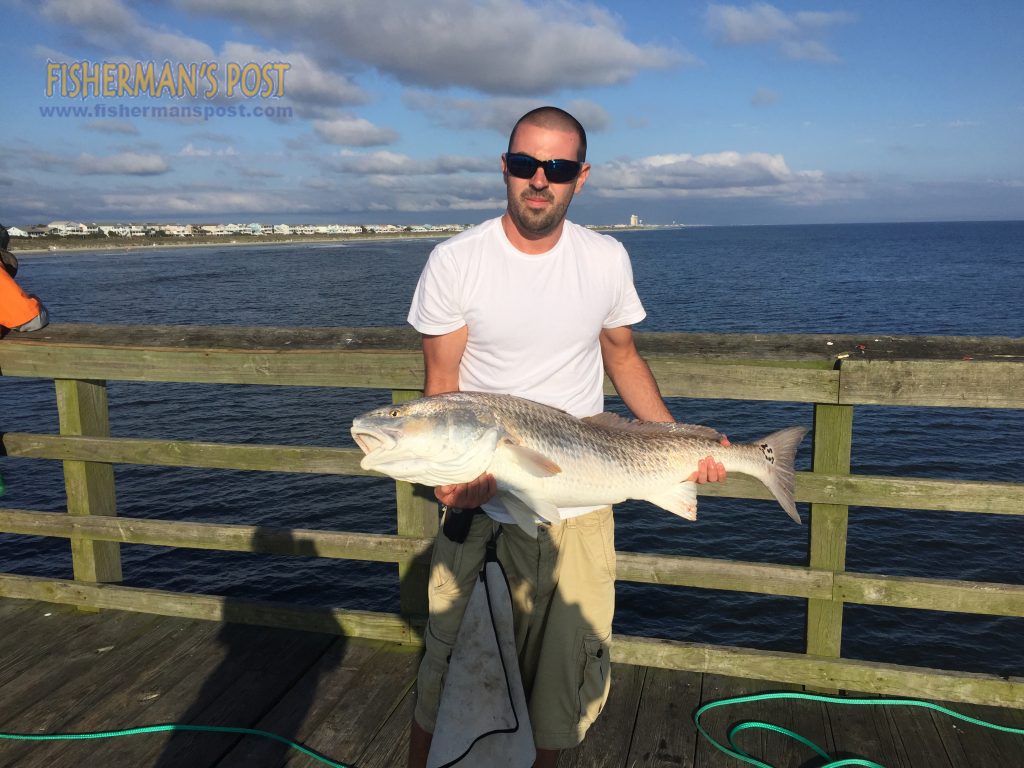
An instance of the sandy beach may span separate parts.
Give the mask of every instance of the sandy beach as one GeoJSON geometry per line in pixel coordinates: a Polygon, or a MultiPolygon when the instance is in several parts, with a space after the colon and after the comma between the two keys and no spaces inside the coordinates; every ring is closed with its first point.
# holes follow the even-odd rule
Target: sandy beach
{"type": "MultiPolygon", "coordinates": [[[[248,246],[294,244],[333,243],[383,241],[399,239],[445,239],[459,233],[455,231],[438,231],[434,232],[408,232],[325,235],[266,235],[250,236],[246,235],[187,237],[152,237],[130,238],[115,237],[99,238],[88,237],[80,238],[72,237],[36,239],[12,238],[8,250],[19,255],[61,255],[78,251],[108,251],[136,250],[144,248],[188,248],[214,246],[248,246]]],[[[667,228],[654,225],[632,227],[589,227],[596,231],[616,232],[667,228]]]]}
{"type": "Polygon", "coordinates": [[[397,233],[377,233],[324,236],[267,235],[253,236],[206,236],[202,237],[80,238],[12,239],[8,250],[18,255],[61,255],[78,251],[123,250],[136,250],[144,248],[188,248],[214,246],[249,246],[291,244],[380,241],[399,239],[444,239],[458,233],[454,232],[401,232],[397,233]]]}

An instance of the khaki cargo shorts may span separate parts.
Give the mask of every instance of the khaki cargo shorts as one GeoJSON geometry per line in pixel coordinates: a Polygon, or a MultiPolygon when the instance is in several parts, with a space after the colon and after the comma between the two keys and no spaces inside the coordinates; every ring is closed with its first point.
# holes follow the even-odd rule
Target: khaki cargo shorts
{"type": "Polygon", "coordinates": [[[428,733],[433,731],[450,655],[468,599],[482,566],[487,542],[500,526],[496,552],[508,578],[513,606],[516,645],[537,748],[564,749],[578,745],[604,706],[610,687],[610,645],[615,592],[614,521],[610,507],[552,525],[539,525],[536,541],[515,525],[499,525],[485,515],[476,515],[465,542],[457,545],[439,532],[434,548],[429,586],[430,615],[425,637],[425,654],[418,673],[415,719],[428,733]]]}

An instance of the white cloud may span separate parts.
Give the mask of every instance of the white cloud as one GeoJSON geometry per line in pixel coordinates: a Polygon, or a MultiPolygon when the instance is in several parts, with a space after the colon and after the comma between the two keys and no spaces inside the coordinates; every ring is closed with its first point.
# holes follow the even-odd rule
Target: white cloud
{"type": "Polygon", "coordinates": [[[790,35],[796,31],[796,24],[781,11],[773,6],[764,3],[752,5],[746,9],[725,5],[709,5],[706,18],[709,30],[719,42],[731,45],[742,45],[758,43],[772,42],[790,35]]]}
{"type": "Polygon", "coordinates": [[[229,42],[224,45],[220,57],[223,70],[230,61],[244,65],[249,62],[265,63],[270,62],[281,62],[289,65],[283,76],[283,103],[293,103],[301,116],[328,117],[325,109],[341,106],[364,104],[369,100],[368,95],[347,76],[332,72],[309,56],[297,51],[283,51],[276,49],[265,49],[243,43],[229,42]]]}
{"type": "Polygon", "coordinates": [[[527,94],[550,93],[567,88],[614,85],[628,81],[642,70],[668,68],[697,61],[690,54],[657,46],[635,44],[626,37],[617,18],[594,6],[565,0],[539,6],[520,0],[435,0],[428,5],[406,0],[348,0],[344,3],[310,3],[303,0],[179,0],[193,13],[216,14],[236,23],[247,23],[274,40],[289,39],[305,46],[316,46],[321,57],[340,57],[371,66],[407,84],[434,88],[463,87],[491,94],[527,94]]]}
{"type": "Polygon", "coordinates": [[[369,153],[356,153],[345,151],[334,158],[330,158],[324,162],[329,167],[339,172],[367,175],[398,176],[447,175],[468,172],[484,172],[499,173],[499,165],[496,158],[488,160],[453,156],[442,156],[427,160],[418,160],[403,154],[386,151],[380,151],[369,153]]]}
{"type": "Polygon", "coordinates": [[[119,0],[46,0],[38,8],[47,20],[65,27],[68,33],[90,46],[122,56],[129,50],[134,50],[157,60],[204,61],[213,59],[213,50],[206,44],[193,38],[153,26],[143,21],[135,11],[127,7],[119,0]]]}
{"type": "Polygon", "coordinates": [[[179,151],[178,155],[182,157],[197,158],[222,157],[234,157],[239,155],[233,146],[215,150],[208,148],[197,148],[190,141],[179,151]]]}
{"type": "Polygon", "coordinates": [[[776,46],[783,56],[792,59],[813,61],[827,63],[838,61],[839,57],[828,48],[820,38],[832,27],[853,22],[857,19],[853,14],[840,11],[834,12],[807,11],[787,14],[771,4],[760,2],[744,7],[714,4],[709,6],[705,18],[707,31],[714,40],[723,45],[738,46],[763,44],[776,46]]]}
{"type": "Polygon", "coordinates": [[[165,173],[171,169],[160,155],[129,152],[125,152],[108,156],[96,156],[84,153],[79,156],[75,163],[75,172],[81,175],[157,175],[165,173]]]}
{"type": "Polygon", "coordinates": [[[758,88],[751,100],[752,106],[769,106],[778,102],[781,96],[775,91],[765,88],[758,88]]]}
{"type": "Polygon", "coordinates": [[[269,169],[246,167],[239,167],[238,172],[242,177],[257,180],[263,179],[284,178],[285,174],[280,171],[269,169]]]}
{"type": "Polygon", "coordinates": [[[128,121],[114,120],[94,120],[83,123],[81,127],[86,130],[103,133],[131,135],[139,135],[139,130],[134,124],[128,121]]]}
{"type": "MultiPolygon", "coordinates": [[[[543,104],[536,98],[512,97],[498,97],[487,99],[456,98],[420,90],[412,90],[403,95],[403,101],[408,108],[425,113],[437,124],[446,128],[462,130],[488,129],[507,137],[516,121],[528,111],[543,104]]],[[[552,104],[561,107],[575,116],[589,133],[607,129],[611,123],[611,117],[605,109],[593,101],[582,99],[552,104]]]]}
{"type": "Polygon", "coordinates": [[[394,143],[399,135],[391,129],[378,127],[369,121],[362,118],[344,115],[326,119],[313,121],[314,130],[325,141],[332,144],[351,146],[376,146],[394,143]]]}
{"type": "Polygon", "coordinates": [[[825,177],[821,171],[793,171],[787,165],[783,156],[779,154],[726,152],[699,155],[683,154],[656,155],[638,159],[614,161],[596,166],[592,171],[588,188],[599,196],[665,199],[689,197],[709,198],[778,197],[792,201],[822,196],[825,177]]]}
{"type": "Polygon", "coordinates": [[[334,185],[330,180],[323,177],[312,177],[310,178],[303,179],[302,184],[305,187],[312,190],[321,191],[330,191],[334,189],[334,185]]]}
{"type": "Polygon", "coordinates": [[[780,43],[779,48],[783,55],[790,59],[813,61],[823,63],[833,63],[841,60],[820,41],[812,40],[787,40],[780,43]]]}
{"type": "MultiPolygon", "coordinates": [[[[142,60],[182,62],[186,63],[217,62],[220,80],[224,78],[228,63],[287,63],[289,67],[284,74],[283,103],[292,103],[299,114],[305,116],[324,116],[322,109],[366,103],[368,96],[345,75],[333,72],[303,52],[261,48],[250,44],[227,41],[218,54],[204,42],[180,33],[160,28],[148,23],[120,0],[47,0],[40,7],[41,14],[49,21],[64,27],[66,33],[81,43],[107,53],[107,60],[126,60],[130,52],[142,60]]],[[[67,61],[74,58],[46,48],[37,48],[36,53],[49,59],[67,61]]]]}
{"type": "Polygon", "coordinates": [[[267,214],[268,210],[277,213],[301,212],[313,208],[309,203],[298,200],[285,198],[274,192],[240,192],[236,190],[219,189],[202,191],[190,190],[164,191],[100,194],[100,202],[104,209],[138,212],[135,215],[158,215],[164,218],[209,216],[214,212],[224,215],[237,214],[267,214]]]}

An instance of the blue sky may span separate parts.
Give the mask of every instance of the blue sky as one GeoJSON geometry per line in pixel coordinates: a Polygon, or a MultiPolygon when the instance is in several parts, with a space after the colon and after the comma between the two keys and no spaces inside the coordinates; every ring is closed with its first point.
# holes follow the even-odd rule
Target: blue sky
{"type": "Polygon", "coordinates": [[[735,224],[1024,219],[1024,3],[1013,1],[888,0],[751,3],[486,0],[348,0],[342,4],[296,0],[0,0],[4,16],[3,129],[0,133],[0,222],[25,226],[61,218],[86,221],[472,223],[497,214],[505,207],[498,161],[514,119],[535,105],[555,104],[571,110],[588,127],[593,174],[569,213],[578,223],[621,223],[634,212],[650,223],[735,224]],[[217,95],[62,95],[59,80],[47,96],[49,65],[216,65],[217,95]],[[224,94],[230,67],[285,63],[279,96],[224,94]],[[227,115],[240,107],[279,112],[272,117],[227,115]],[[141,108],[172,107],[178,111],[155,117],[141,108]]]}

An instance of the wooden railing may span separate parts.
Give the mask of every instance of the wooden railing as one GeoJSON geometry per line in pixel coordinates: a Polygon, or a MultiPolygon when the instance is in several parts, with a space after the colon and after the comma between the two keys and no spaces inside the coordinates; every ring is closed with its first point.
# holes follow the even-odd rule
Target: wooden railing
{"type": "MultiPolygon", "coordinates": [[[[226,598],[119,586],[121,543],[394,562],[400,568],[401,614],[345,610],[315,611],[281,604],[232,602],[230,619],[418,644],[425,610],[425,559],[437,527],[437,508],[428,490],[397,483],[397,536],[118,518],[112,466],[119,463],[355,475],[362,474],[358,449],[206,443],[109,437],[106,380],[390,388],[396,401],[418,396],[423,376],[417,335],[400,329],[293,329],[55,325],[35,334],[11,335],[0,341],[0,375],[55,379],[61,434],[3,433],[2,446],[7,455],[64,461],[67,514],[0,508],[0,532],[68,538],[73,552],[74,581],[0,573],[0,596],[68,603],[92,610],[108,608],[212,619],[225,617],[226,598]]],[[[931,407],[1024,408],[1024,339],[762,335],[639,334],[638,343],[666,396],[798,402],[814,404],[813,471],[797,473],[796,498],[812,505],[807,567],[619,552],[619,580],[800,597],[808,604],[806,654],[788,653],[633,637],[616,637],[616,661],[742,676],[812,686],[1024,707],[1024,679],[842,659],[840,652],[845,602],[1015,617],[1024,616],[1024,586],[847,572],[847,510],[850,505],[1024,516],[1024,484],[850,475],[854,406],[865,404],[931,407]]],[[[706,494],[743,498],[770,498],[757,481],[735,476],[721,486],[703,486],[706,494]]]]}

